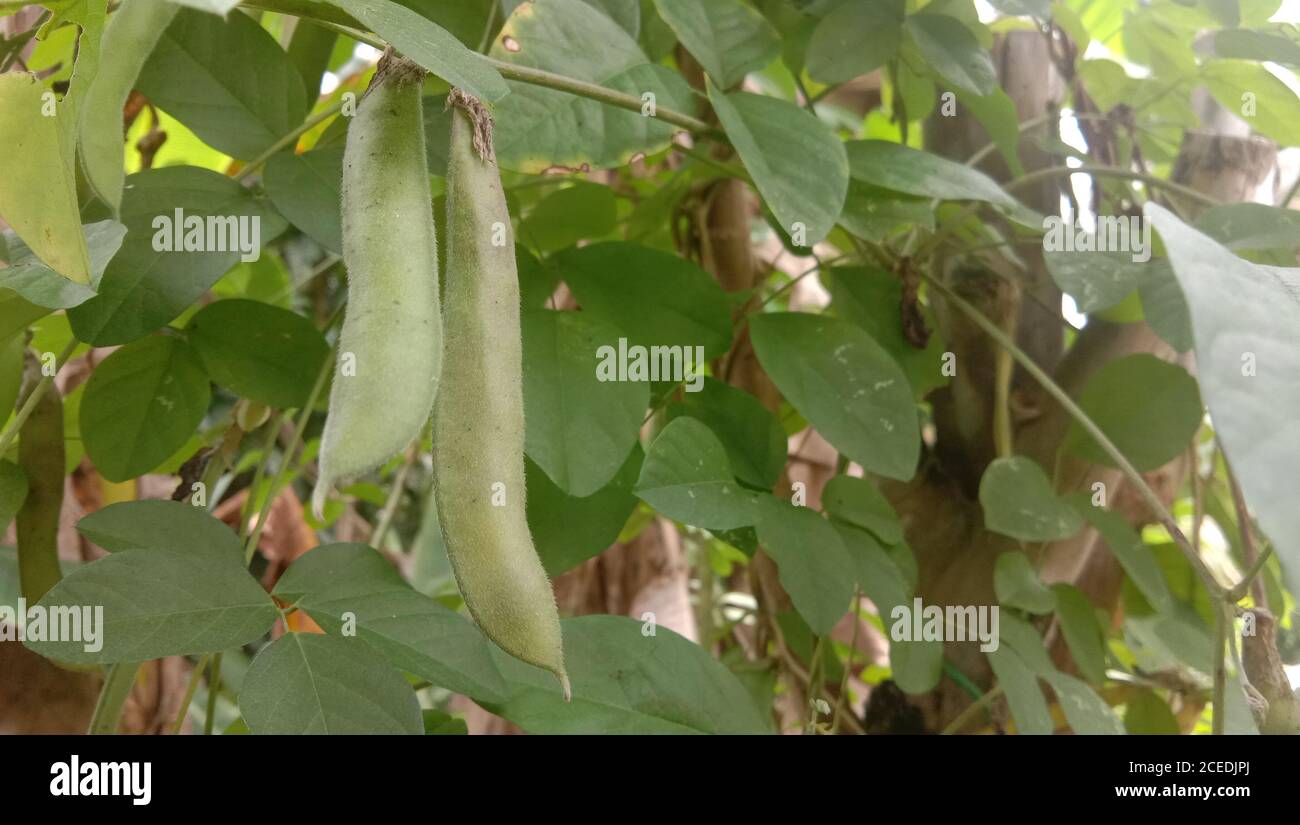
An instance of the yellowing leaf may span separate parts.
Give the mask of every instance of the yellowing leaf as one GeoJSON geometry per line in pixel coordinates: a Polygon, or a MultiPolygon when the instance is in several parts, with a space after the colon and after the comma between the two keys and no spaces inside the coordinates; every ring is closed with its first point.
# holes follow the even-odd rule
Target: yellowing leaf
{"type": "Polygon", "coordinates": [[[0,146],[5,147],[0,164],[0,214],[36,255],[56,272],[77,283],[90,283],[90,262],[81,226],[71,163],[64,157],[58,118],[44,113],[56,104],[44,95],[45,89],[32,75],[21,73],[0,74],[0,146]]]}

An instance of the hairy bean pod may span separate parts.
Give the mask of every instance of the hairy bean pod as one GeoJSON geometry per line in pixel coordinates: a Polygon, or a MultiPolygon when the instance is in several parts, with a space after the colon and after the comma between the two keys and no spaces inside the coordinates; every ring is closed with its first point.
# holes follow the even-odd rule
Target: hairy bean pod
{"type": "Polygon", "coordinates": [[[425,148],[421,93],[424,70],[412,62],[386,54],[349,127],[344,155],[341,197],[343,257],[348,270],[348,300],[322,444],[319,479],[311,502],[319,518],[330,487],[338,480],[352,478],[383,463],[419,436],[433,407],[442,365],[442,325],[439,302],[436,240],[425,148]]]}
{"type": "MultiPolygon", "coordinates": [[[[65,463],[63,403],[58,388],[50,385],[42,394],[19,431],[19,465],[27,478],[28,493],[14,520],[21,595],[33,604],[61,579],[61,570],[58,557],[58,527],[64,491],[65,463]]],[[[27,352],[22,400],[24,404],[43,379],[41,362],[27,352]]]]}
{"type": "Polygon", "coordinates": [[[491,144],[491,119],[476,100],[454,89],[448,101],[453,106],[447,187],[447,256],[444,325],[446,332],[446,379],[435,403],[434,426],[435,498],[453,572],[470,612],[485,634],[510,655],[552,672],[559,679],[566,699],[571,692],[564,666],[559,618],[552,588],[535,549],[526,519],[520,298],[508,210],[491,144]]]}

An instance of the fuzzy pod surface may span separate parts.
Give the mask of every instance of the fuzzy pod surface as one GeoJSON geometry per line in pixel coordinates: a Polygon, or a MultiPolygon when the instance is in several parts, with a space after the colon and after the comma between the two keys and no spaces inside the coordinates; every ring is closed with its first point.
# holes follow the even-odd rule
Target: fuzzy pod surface
{"type": "MultiPolygon", "coordinates": [[[[33,604],[61,579],[57,539],[64,492],[65,456],[63,402],[57,388],[50,384],[36,402],[19,432],[19,465],[27,480],[28,493],[15,517],[15,531],[21,596],[33,604]]],[[[41,362],[28,351],[25,358],[26,366],[21,396],[24,404],[43,382],[41,362]]]]}
{"type": "Polygon", "coordinates": [[[433,457],[436,501],[445,543],[458,586],[474,619],[487,636],[510,655],[554,673],[568,699],[571,691],[564,665],[559,617],[552,588],[533,543],[526,518],[520,298],[510,220],[491,141],[491,118],[476,100],[454,88],[448,101],[453,108],[447,184],[447,234],[444,314],[446,375],[435,405],[433,457]]]}
{"type": "Polygon", "coordinates": [[[437,248],[425,147],[421,92],[424,71],[418,65],[388,53],[382,60],[348,130],[343,165],[341,193],[343,256],[348,272],[348,298],[322,442],[319,479],[312,498],[313,509],[320,518],[329,489],[340,480],[353,478],[382,464],[419,436],[433,407],[442,365],[442,325],[439,302],[437,248]]]}

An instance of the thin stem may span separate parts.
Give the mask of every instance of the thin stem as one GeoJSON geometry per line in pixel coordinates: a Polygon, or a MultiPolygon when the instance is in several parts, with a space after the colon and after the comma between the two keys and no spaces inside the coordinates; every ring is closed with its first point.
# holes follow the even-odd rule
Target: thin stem
{"type": "Polygon", "coordinates": [[[1212,734],[1217,735],[1224,735],[1226,716],[1226,671],[1225,652],[1228,620],[1224,604],[1214,604],[1214,654],[1212,722],[1212,734]]]}
{"type": "Polygon", "coordinates": [[[141,662],[123,662],[110,665],[106,668],[105,679],[88,730],[90,735],[112,735],[116,733],[125,703],[130,693],[141,665],[141,662]]]}
{"type": "Polygon", "coordinates": [[[952,735],[959,732],[981,711],[1003,694],[1003,686],[999,683],[982,695],[978,699],[968,706],[941,731],[939,735],[952,735]]]}
{"type": "MultiPolygon", "coordinates": [[[[855,587],[852,606],[853,625],[849,645],[831,725],[830,732],[833,736],[838,730],[843,708],[846,702],[848,682],[851,673],[853,660],[859,635],[859,630],[862,622],[859,612],[861,591],[859,587],[855,587]]],[[[846,458],[841,454],[840,459],[846,458]]]]}
{"type": "Polygon", "coordinates": [[[294,145],[301,136],[326,120],[338,114],[344,104],[344,99],[340,99],[306,120],[293,130],[278,140],[260,155],[255,158],[242,168],[233,178],[237,181],[242,182],[246,180],[272,157],[288,147],[294,145]]]}
{"type": "Polygon", "coordinates": [[[224,653],[218,652],[212,656],[209,666],[208,690],[204,726],[204,736],[212,735],[214,726],[215,712],[221,681],[221,667],[224,653]]]}
{"type": "Polygon", "coordinates": [[[281,411],[269,423],[260,458],[240,511],[239,534],[241,538],[246,538],[251,528],[251,521],[255,499],[265,477],[265,473],[274,450],[275,441],[283,424],[286,413],[281,411]]]}
{"type": "Polygon", "coordinates": [[[307,402],[301,410],[289,443],[283,452],[283,458],[260,509],[256,523],[251,531],[245,546],[244,559],[246,567],[251,562],[272,506],[292,463],[293,456],[302,440],[305,429],[334,362],[334,357],[329,357],[323,362],[307,402]]]}
{"type": "Polygon", "coordinates": [[[194,665],[188,686],[178,714],[173,724],[171,732],[175,736],[180,733],[204,671],[210,659],[210,655],[205,655],[194,665]]]}
{"type": "Polygon", "coordinates": [[[389,494],[370,542],[371,546],[382,551],[384,539],[391,526],[408,475],[419,454],[419,444],[415,443],[408,448],[403,462],[396,474],[389,494]]]}
{"type": "Polygon", "coordinates": [[[477,51],[484,54],[487,51],[498,16],[499,2],[492,2],[490,8],[489,14],[477,51]]]}
{"type": "Polygon", "coordinates": [[[1239,601],[1249,588],[1256,605],[1267,609],[1267,601],[1263,583],[1257,576],[1268,556],[1267,552],[1262,554],[1257,551],[1250,515],[1243,493],[1225,455],[1224,459],[1227,470],[1227,477],[1233,499],[1241,542],[1242,557],[1248,568],[1247,574],[1230,592],[1228,597],[1231,602],[1239,601]]]}
{"type": "Polygon", "coordinates": [[[1228,601],[1234,603],[1243,598],[1249,590],[1256,586],[1260,588],[1261,594],[1251,594],[1259,606],[1267,608],[1262,599],[1262,582],[1258,579],[1258,575],[1268,560],[1272,555],[1273,549],[1270,544],[1257,557],[1243,576],[1242,580],[1230,590],[1227,596],[1228,601]]]}
{"type": "Polygon", "coordinates": [[[1031,358],[1027,355],[995,324],[946,285],[930,274],[922,272],[922,277],[976,324],[1015,359],[1081,427],[1101,448],[1135,487],[1143,499],[1182,551],[1210,594],[1216,599],[1222,599],[1225,593],[1224,589],[1214,578],[1163,503],[1141,475],[1109,438],[1057,383],[1031,358]]]}
{"type": "Polygon", "coordinates": [[[1278,204],[1279,208],[1287,209],[1292,201],[1296,198],[1298,192],[1300,192],[1300,175],[1298,175],[1296,180],[1278,204]]]}
{"type": "MultiPolygon", "coordinates": [[[[558,90],[636,112],[641,112],[644,104],[641,98],[592,83],[542,70],[511,63],[485,55],[484,60],[494,67],[506,79],[558,90]]],[[[655,118],[664,121],[693,133],[721,137],[722,133],[707,123],[689,115],[657,105],[655,118]]]]}
{"type": "Polygon", "coordinates": [[[818,712],[817,702],[824,689],[823,663],[825,636],[819,636],[814,647],[809,667],[809,689],[813,696],[809,701],[808,717],[804,732],[806,734],[814,734],[816,730],[816,723],[818,712]]]}
{"type": "MultiPolygon", "coordinates": [[[[22,406],[18,411],[11,425],[0,438],[0,455],[4,454],[9,448],[19,433],[23,425],[30,416],[41,399],[53,383],[54,376],[47,375],[34,387],[22,406]]],[[[67,345],[56,361],[56,374],[73,352],[80,342],[74,338],[67,345]]]]}
{"type": "Polygon", "coordinates": [[[1196,190],[1151,174],[1116,167],[1085,164],[1077,167],[1059,166],[1036,170],[1014,179],[1004,184],[1003,188],[1008,191],[1050,178],[1079,174],[1135,180],[1176,193],[1184,197],[1208,206],[1221,205],[1219,200],[1196,190]]]}

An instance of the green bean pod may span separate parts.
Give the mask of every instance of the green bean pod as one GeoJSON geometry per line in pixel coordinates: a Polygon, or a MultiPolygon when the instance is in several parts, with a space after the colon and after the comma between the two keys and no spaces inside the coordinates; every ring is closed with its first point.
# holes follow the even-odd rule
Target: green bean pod
{"type": "Polygon", "coordinates": [[[377,467],[419,437],[433,407],[442,365],[442,323],[440,315],[436,240],[425,148],[421,92],[424,70],[412,62],[389,54],[383,58],[349,128],[344,155],[341,192],[343,257],[348,270],[348,301],[322,442],[319,479],[312,498],[313,509],[319,518],[331,485],[377,467]]]}
{"type": "Polygon", "coordinates": [[[445,281],[446,377],[434,407],[434,451],[435,497],[448,554],[459,588],[474,619],[489,638],[514,657],[552,672],[559,679],[566,701],[571,693],[564,666],[559,616],[551,585],[533,544],[526,518],[520,300],[510,219],[492,148],[491,119],[478,101],[453,88],[448,104],[453,106],[447,185],[447,255],[445,281]]]}
{"type": "MultiPolygon", "coordinates": [[[[57,387],[50,385],[39,397],[19,432],[19,465],[27,479],[28,493],[15,518],[15,530],[21,595],[30,603],[35,603],[62,578],[58,554],[58,528],[64,492],[65,464],[63,403],[57,387]]],[[[26,356],[26,368],[22,397],[24,405],[44,380],[40,361],[29,352],[26,356]]]]}

